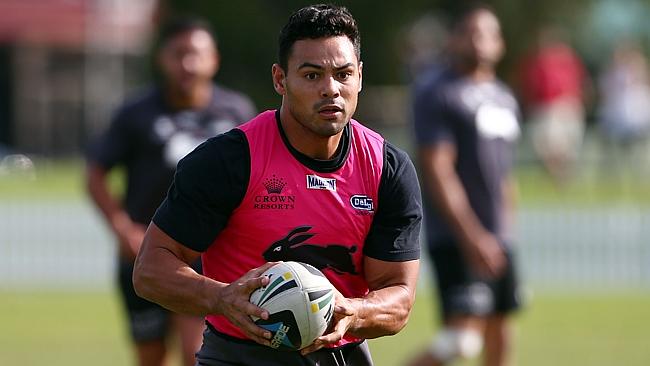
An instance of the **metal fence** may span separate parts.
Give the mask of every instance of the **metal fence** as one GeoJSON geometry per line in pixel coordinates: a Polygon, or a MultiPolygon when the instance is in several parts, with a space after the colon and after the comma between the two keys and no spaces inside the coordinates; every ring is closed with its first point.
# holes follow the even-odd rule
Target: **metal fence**
{"type": "Polygon", "coordinates": [[[650,210],[637,208],[569,208],[545,207],[541,208],[521,210],[518,216],[519,240],[522,271],[530,282],[555,286],[602,288],[631,287],[650,287],[650,248],[648,241],[650,237],[650,210]]]}
{"type": "Polygon", "coordinates": [[[91,205],[82,201],[69,202],[51,201],[10,202],[0,202],[0,287],[63,287],[67,288],[90,287],[105,287],[111,283],[113,268],[115,248],[110,235],[97,213],[91,205]]]}
{"type": "MultiPolygon", "coordinates": [[[[570,288],[579,287],[594,289],[626,287],[650,287],[650,209],[624,207],[616,208],[607,207],[582,209],[551,206],[553,207],[521,208],[518,215],[518,256],[520,270],[526,282],[539,285],[570,288]]],[[[51,287],[74,288],[104,288],[112,284],[115,247],[110,234],[96,211],[88,202],[81,201],[19,202],[0,202],[0,288],[36,288],[51,287]]],[[[429,279],[426,273],[422,276],[424,281],[429,279]]],[[[425,262],[425,273],[428,268],[425,262]]]]}

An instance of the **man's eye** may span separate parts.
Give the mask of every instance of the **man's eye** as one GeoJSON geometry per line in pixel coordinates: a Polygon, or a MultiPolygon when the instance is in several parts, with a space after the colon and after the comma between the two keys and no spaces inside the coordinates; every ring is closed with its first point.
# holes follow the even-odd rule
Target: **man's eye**
{"type": "Polygon", "coordinates": [[[344,80],[348,79],[352,74],[351,72],[339,72],[338,75],[339,79],[344,80]]]}
{"type": "Polygon", "coordinates": [[[309,80],[315,80],[318,76],[318,74],[316,73],[309,73],[304,76],[309,80]]]}

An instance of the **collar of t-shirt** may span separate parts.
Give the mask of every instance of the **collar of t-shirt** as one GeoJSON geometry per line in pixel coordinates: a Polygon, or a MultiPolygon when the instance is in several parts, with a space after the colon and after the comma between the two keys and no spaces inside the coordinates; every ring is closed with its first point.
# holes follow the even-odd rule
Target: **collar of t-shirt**
{"type": "Polygon", "coordinates": [[[334,157],[332,159],[322,160],[312,158],[302,153],[296,149],[290,144],[286,135],[282,127],[279,110],[276,110],[275,115],[277,125],[284,143],[294,157],[302,164],[315,171],[325,173],[333,172],[340,168],[346,161],[350,148],[350,123],[346,124],[334,157]]]}

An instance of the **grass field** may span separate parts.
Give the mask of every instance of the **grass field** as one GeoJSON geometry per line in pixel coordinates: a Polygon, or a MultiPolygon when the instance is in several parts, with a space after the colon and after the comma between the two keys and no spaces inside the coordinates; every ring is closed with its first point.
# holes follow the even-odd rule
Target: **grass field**
{"type": "MultiPolygon", "coordinates": [[[[516,319],[515,365],[522,366],[646,366],[650,364],[650,290],[590,294],[572,292],[565,289],[557,291],[545,290],[538,293],[516,319]]],[[[83,365],[132,365],[122,313],[117,297],[113,292],[29,291],[0,290],[0,365],[27,365],[70,366],[83,365]]],[[[522,206],[545,205],[575,206],[604,205],[650,206],[650,179],[608,176],[593,172],[582,176],[559,191],[536,167],[522,166],[517,169],[522,206]]],[[[36,173],[0,175],[0,203],[9,200],[32,202],[42,200],[87,200],[83,187],[83,164],[80,160],[60,161],[36,161],[36,173]]],[[[409,324],[399,335],[370,341],[377,366],[401,366],[407,358],[426,344],[433,333],[436,320],[431,295],[421,290],[409,324]]],[[[120,190],[119,172],[113,176],[113,189],[120,190]]],[[[458,363],[463,366],[474,365],[479,363],[458,363]]]]}
{"type": "MultiPolygon", "coordinates": [[[[646,176],[639,172],[631,172],[618,176],[592,168],[579,173],[573,181],[559,189],[537,165],[525,164],[517,167],[515,174],[518,182],[520,205],[554,204],[587,206],[606,204],[644,206],[650,206],[650,176],[646,176]]],[[[55,199],[65,200],[76,199],[86,199],[83,177],[84,162],[79,159],[55,160],[43,159],[34,161],[35,168],[27,173],[15,172],[11,174],[0,174],[0,201],[8,199],[17,200],[55,199]]],[[[114,191],[122,191],[122,172],[118,170],[111,173],[110,185],[114,191]]]]}
{"type": "MultiPolygon", "coordinates": [[[[517,341],[514,365],[527,366],[613,366],[647,366],[650,362],[650,337],[647,330],[650,326],[650,292],[629,291],[615,294],[586,294],[545,292],[536,296],[516,320],[517,341]]],[[[17,292],[4,290],[0,295],[0,365],[99,366],[131,365],[121,311],[113,292],[17,292]]],[[[370,341],[377,366],[398,366],[428,341],[433,331],[434,314],[430,296],[424,290],[419,296],[408,326],[397,336],[370,341]]],[[[479,364],[466,362],[458,365],[475,365],[479,364]]]]}

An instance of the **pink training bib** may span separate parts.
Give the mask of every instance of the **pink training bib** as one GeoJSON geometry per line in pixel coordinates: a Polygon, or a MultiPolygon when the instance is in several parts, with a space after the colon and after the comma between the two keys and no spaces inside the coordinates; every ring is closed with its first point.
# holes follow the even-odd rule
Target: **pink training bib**
{"type": "MultiPolygon", "coordinates": [[[[353,120],[350,121],[350,149],[344,164],[336,171],[327,173],[317,172],[305,166],[294,157],[284,142],[275,117],[275,111],[266,111],[239,128],[245,133],[249,145],[251,160],[251,170],[248,188],[240,205],[233,212],[226,227],[202,256],[204,275],[222,282],[232,282],[250,270],[269,261],[290,260],[308,263],[320,269],[340,292],[347,297],[362,297],[368,293],[368,286],[363,276],[363,247],[378,204],[378,190],[383,168],[384,140],[380,135],[353,120]]],[[[245,338],[244,334],[223,316],[208,315],[206,319],[216,330],[234,337],[245,338]]],[[[359,340],[347,336],[336,346],[359,340]]]]}

